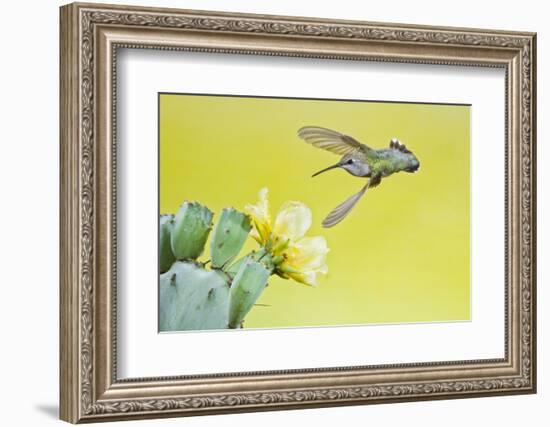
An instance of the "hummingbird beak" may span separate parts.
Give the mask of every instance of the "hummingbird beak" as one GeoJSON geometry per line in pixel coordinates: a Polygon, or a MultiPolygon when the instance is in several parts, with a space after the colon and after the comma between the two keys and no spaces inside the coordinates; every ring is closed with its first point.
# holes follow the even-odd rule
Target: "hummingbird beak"
{"type": "Polygon", "coordinates": [[[333,165],[319,171],[312,175],[312,177],[314,177],[320,174],[335,168],[337,168],[341,166],[338,162],[337,164],[333,165]]]}

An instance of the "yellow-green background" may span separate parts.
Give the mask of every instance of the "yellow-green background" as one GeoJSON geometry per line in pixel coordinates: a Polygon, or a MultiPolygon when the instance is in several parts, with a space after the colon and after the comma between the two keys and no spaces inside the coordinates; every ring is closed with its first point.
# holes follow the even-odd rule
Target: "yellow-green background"
{"type": "MultiPolygon", "coordinates": [[[[313,288],[273,276],[258,303],[269,306],[255,306],[245,319],[245,327],[286,327],[374,323],[466,320],[470,318],[469,197],[469,156],[470,110],[469,106],[207,96],[160,94],[160,213],[175,213],[183,200],[198,200],[218,214],[223,207],[232,206],[241,210],[248,203],[256,203],[259,188],[268,187],[273,219],[284,200],[302,201],[313,210],[313,225],[308,234],[326,236],[330,250],[328,257],[329,275],[319,277],[319,287],[313,288]],[[399,138],[419,159],[421,167],[417,174],[399,173],[382,180],[381,186],[369,191],[345,220],[330,230],[321,228],[321,221],[330,210],[363,186],[364,181],[338,169],[311,179],[312,173],[338,161],[338,156],[308,145],[296,136],[297,129],[307,125],[323,126],[346,133],[374,148],[387,147],[392,136],[399,138]]],[[[244,250],[255,248],[256,244],[250,239],[244,250]]]]}

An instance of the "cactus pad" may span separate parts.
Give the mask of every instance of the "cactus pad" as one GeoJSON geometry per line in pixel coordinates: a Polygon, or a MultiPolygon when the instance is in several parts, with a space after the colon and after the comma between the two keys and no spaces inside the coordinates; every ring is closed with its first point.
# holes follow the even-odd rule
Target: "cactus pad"
{"type": "Polygon", "coordinates": [[[171,266],[175,260],[175,257],[172,251],[171,244],[171,232],[173,228],[173,215],[160,215],[159,236],[159,265],[160,273],[166,272],[171,266]]]}
{"type": "Polygon", "coordinates": [[[250,220],[246,215],[231,208],[227,208],[223,210],[215,228],[211,242],[211,256],[213,268],[222,268],[228,265],[238,254],[244,244],[251,229],[250,220]]]}
{"type": "Polygon", "coordinates": [[[173,253],[178,260],[190,260],[198,258],[202,253],[207,239],[212,226],[213,213],[206,207],[196,202],[186,202],[185,201],[174,218],[174,223],[171,235],[171,245],[173,253]]]}
{"type": "Polygon", "coordinates": [[[239,328],[245,317],[257,300],[267,285],[267,280],[271,273],[261,262],[255,261],[251,257],[242,262],[238,271],[233,280],[231,287],[231,299],[229,313],[229,328],[239,328]]]}
{"type": "Polygon", "coordinates": [[[160,306],[159,327],[160,331],[206,330],[211,329],[228,329],[229,302],[230,294],[229,285],[224,274],[220,272],[206,270],[192,262],[186,262],[178,261],[173,264],[170,270],[160,276],[160,293],[159,298],[160,306]]]}

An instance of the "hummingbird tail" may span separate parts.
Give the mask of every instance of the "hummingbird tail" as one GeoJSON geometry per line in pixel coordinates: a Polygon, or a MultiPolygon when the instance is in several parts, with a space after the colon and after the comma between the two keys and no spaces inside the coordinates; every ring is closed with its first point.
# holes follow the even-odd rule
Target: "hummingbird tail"
{"type": "Polygon", "coordinates": [[[323,221],[322,224],[323,227],[328,228],[332,227],[342,221],[348,214],[353,208],[361,197],[362,197],[369,187],[370,181],[358,192],[347,199],[342,203],[332,210],[323,221]]]}

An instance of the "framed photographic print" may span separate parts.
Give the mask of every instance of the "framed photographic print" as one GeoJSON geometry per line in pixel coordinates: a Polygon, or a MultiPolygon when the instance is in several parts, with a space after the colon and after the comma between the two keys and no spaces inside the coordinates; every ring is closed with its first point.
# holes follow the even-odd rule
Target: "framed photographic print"
{"type": "Polygon", "coordinates": [[[536,392],[535,121],[536,46],[534,33],[437,27],[73,3],[61,8],[61,350],[61,418],[72,423],[83,422],[526,393],[536,392]]]}

